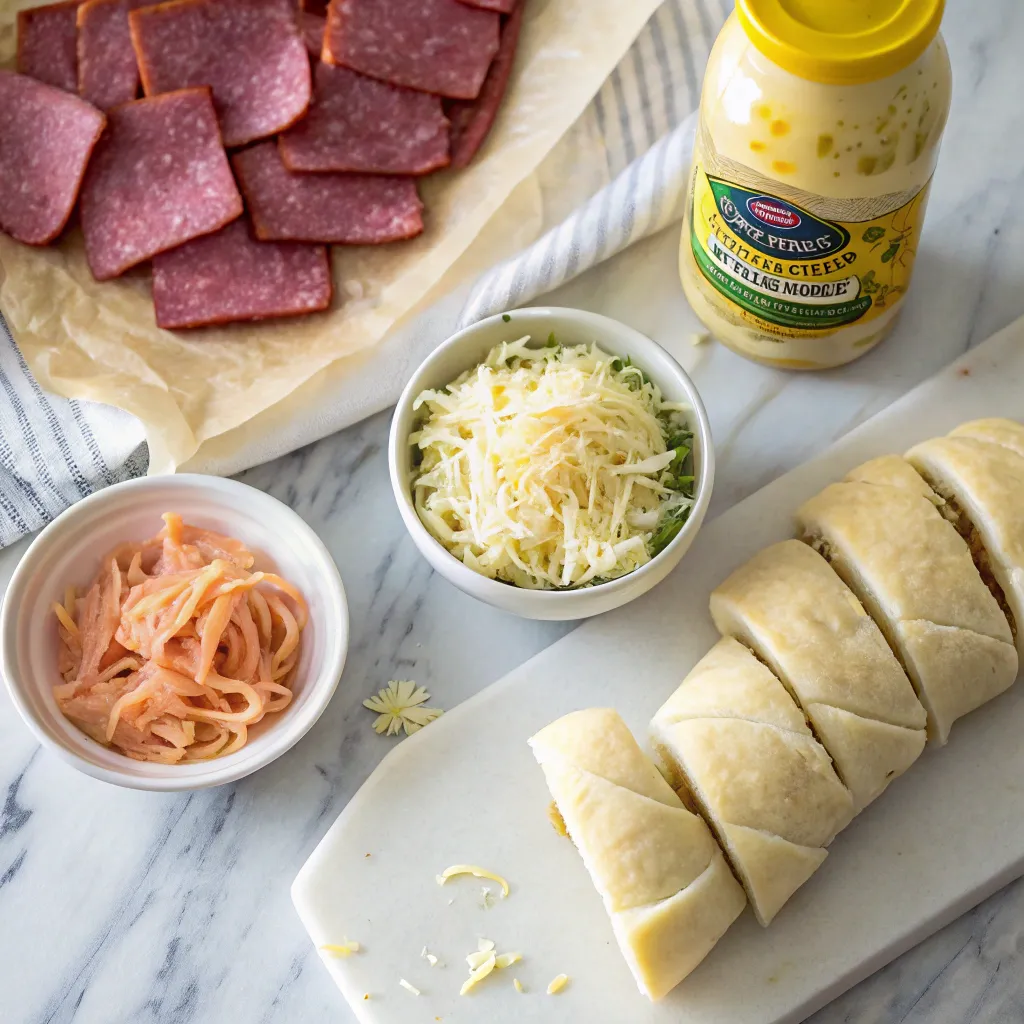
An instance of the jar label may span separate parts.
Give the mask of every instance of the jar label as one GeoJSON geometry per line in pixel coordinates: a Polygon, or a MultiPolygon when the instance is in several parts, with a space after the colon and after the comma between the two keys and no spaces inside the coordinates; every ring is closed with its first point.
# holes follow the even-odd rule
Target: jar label
{"type": "Polygon", "coordinates": [[[904,204],[868,221],[838,222],[825,220],[784,199],[711,176],[699,165],[695,170],[692,195],[691,246],[698,267],[708,282],[732,304],[742,320],[763,331],[786,337],[805,336],[810,332],[828,333],[849,323],[869,321],[891,310],[904,297],[911,275],[928,186],[904,204]]]}

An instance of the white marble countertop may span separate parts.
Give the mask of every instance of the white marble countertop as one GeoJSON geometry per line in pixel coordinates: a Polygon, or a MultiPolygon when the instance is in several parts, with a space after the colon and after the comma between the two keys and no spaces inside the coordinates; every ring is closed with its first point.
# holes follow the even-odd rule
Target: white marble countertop
{"type": "MultiPolygon", "coordinates": [[[[352,644],[344,677],[331,706],[304,741],[277,762],[237,784],[190,795],[159,795],[120,790],[84,777],[41,751],[0,693],[0,1020],[5,1024],[301,1024],[352,1019],[292,912],[287,889],[300,864],[393,742],[375,735],[360,700],[392,678],[411,678],[429,687],[437,705],[450,708],[560,636],[569,626],[524,622],[479,605],[431,573],[408,540],[390,495],[384,456],[388,418],[383,414],[243,476],[296,508],[321,535],[341,567],[352,609],[352,644]]],[[[847,368],[825,374],[795,375],[757,367],[714,345],[690,346],[697,323],[683,300],[675,271],[677,229],[665,232],[578,279],[549,299],[617,316],[666,345],[692,372],[709,408],[719,456],[712,516],[809,457],[968,348],[1024,313],[1024,107],[1020,102],[1024,6],[1015,0],[951,0],[944,29],[955,67],[954,102],[907,307],[896,332],[882,347],[847,368]]],[[[814,1024],[959,1024],[1024,1020],[1024,883],[1018,881],[816,1014],[814,1024]]],[[[0,553],[0,587],[5,585],[25,544],[0,553]]]]}

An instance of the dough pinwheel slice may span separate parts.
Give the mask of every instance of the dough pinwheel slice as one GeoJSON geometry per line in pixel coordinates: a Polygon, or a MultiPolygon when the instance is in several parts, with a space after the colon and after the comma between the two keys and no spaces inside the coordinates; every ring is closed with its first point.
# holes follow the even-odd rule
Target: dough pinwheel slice
{"type": "Polygon", "coordinates": [[[1013,450],[995,443],[966,436],[932,438],[907,451],[906,458],[944,501],[940,509],[967,543],[976,567],[1006,616],[1017,644],[1018,657],[1024,656],[1024,639],[1020,627],[1024,622],[1024,459],[1013,450]]]}
{"type": "Polygon", "coordinates": [[[1017,676],[1018,660],[1008,621],[977,570],[966,542],[918,487],[866,483],[857,477],[867,467],[860,467],[840,483],[832,484],[801,507],[796,515],[804,539],[824,556],[875,620],[910,677],[927,712],[929,738],[944,745],[954,721],[1008,689],[1017,676]]]}
{"type": "Polygon", "coordinates": [[[780,681],[742,643],[725,637],[710,650],[656,714],[651,724],[653,743],[669,769],[674,783],[686,788],[712,826],[748,896],[758,921],[766,927],[793,893],[811,876],[827,856],[824,848],[853,817],[852,796],[837,776],[827,753],[814,737],[802,713],[780,681]]]}
{"type": "Polygon", "coordinates": [[[1000,445],[1024,457],[1024,424],[1005,418],[984,418],[963,423],[950,432],[951,437],[969,437],[1000,445]]]}
{"type": "Polygon", "coordinates": [[[611,918],[614,934],[641,992],[654,1001],[662,997],[695,969],[740,913],[746,902],[741,888],[732,875],[706,824],[686,807],[643,752],[619,715],[609,709],[590,709],[565,715],[528,740],[542,769],[558,811],[611,918]]]}
{"type": "Polygon", "coordinates": [[[711,614],[720,633],[737,638],[767,664],[800,704],[819,740],[833,759],[839,777],[851,791],[855,813],[860,811],[911,765],[924,750],[926,714],[909,680],[878,628],[857,599],[818,553],[799,541],[788,540],[766,548],[732,574],[710,595],[711,614]]]}

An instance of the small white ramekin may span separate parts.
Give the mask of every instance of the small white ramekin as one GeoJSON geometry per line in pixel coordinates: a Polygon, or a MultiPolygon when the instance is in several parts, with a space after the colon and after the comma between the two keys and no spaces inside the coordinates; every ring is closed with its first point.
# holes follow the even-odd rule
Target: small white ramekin
{"type": "Polygon", "coordinates": [[[335,691],[343,669],[348,645],[348,610],[341,577],[331,555],[313,530],[290,508],[263,492],[231,479],[185,474],[139,479],[106,488],[75,504],[42,531],[23,557],[10,582],[0,612],[0,670],[16,709],[42,744],[78,770],[106,782],[135,789],[165,791],[197,789],[235,781],[268,764],[296,744],[319,718],[335,691]],[[191,764],[166,765],[137,761],[93,741],[61,714],[52,687],[62,681],[58,671],[59,636],[52,607],[70,583],[82,589],[95,578],[102,556],[120,543],[151,538],[161,529],[163,512],[178,512],[186,522],[243,540],[256,557],[256,568],[275,571],[299,588],[309,604],[309,622],[302,635],[302,650],[294,684],[295,696],[289,707],[250,728],[248,744],[234,754],[191,764]]]}
{"type": "Polygon", "coordinates": [[[391,482],[401,516],[416,546],[435,570],[462,591],[493,606],[529,619],[570,620],[585,618],[617,608],[646,592],[667,576],[689,548],[704,519],[711,496],[714,474],[714,456],[709,422],[704,405],[690,377],[659,344],[622,323],[594,313],[570,308],[537,307],[516,310],[480,321],[452,336],[422,363],[404,389],[392,418],[388,453],[391,482]],[[412,449],[408,441],[415,428],[414,399],[425,389],[442,388],[466,370],[480,363],[494,345],[529,334],[541,346],[552,331],[562,344],[597,343],[603,350],[621,357],[629,357],[658,385],[666,399],[687,404],[692,410],[690,426],[694,433],[693,454],[696,480],[695,503],[687,522],[669,545],[644,566],[613,581],[578,590],[548,591],[524,589],[486,578],[467,567],[430,534],[417,516],[412,497],[412,449]]]}

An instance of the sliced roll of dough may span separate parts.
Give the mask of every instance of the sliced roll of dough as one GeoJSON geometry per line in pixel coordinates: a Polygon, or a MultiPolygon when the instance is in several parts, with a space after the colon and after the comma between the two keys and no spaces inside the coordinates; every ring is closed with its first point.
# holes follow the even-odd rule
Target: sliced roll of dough
{"type": "Polygon", "coordinates": [[[1006,690],[1016,678],[1018,661],[1008,621],[977,570],[965,542],[934,505],[914,488],[862,482],[855,469],[844,482],[831,485],[802,506],[797,515],[804,539],[822,553],[875,620],[906,669],[927,712],[929,738],[943,745],[955,720],[1006,690]]]}
{"type": "Polygon", "coordinates": [[[925,746],[926,714],[907,676],[861,604],[820,555],[798,540],[788,540],[763,550],[733,574],[710,595],[711,614],[720,633],[739,639],[770,667],[802,707],[817,736],[833,760],[839,776],[852,793],[854,812],[859,812],[915,761],[925,746]]]}
{"type": "Polygon", "coordinates": [[[569,714],[536,733],[529,741],[569,835],[576,846],[610,916],[615,937],[641,992],[656,1001],[695,969],[744,908],[745,898],[704,821],[687,809],[642,750],[618,714],[608,709],[592,709],[569,714]]]}
{"type": "Polygon", "coordinates": [[[1024,425],[1016,421],[1003,418],[986,418],[967,422],[960,425],[950,432],[950,436],[961,437],[969,437],[1000,445],[1011,450],[1024,457],[1024,425]]]}
{"type": "Polygon", "coordinates": [[[905,457],[945,502],[944,512],[967,543],[978,570],[1004,612],[1016,641],[1019,657],[1024,655],[1024,639],[1020,627],[1024,622],[1024,458],[1011,449],[995,443],[966,436],[951,436],[929,440],[912,448],[905,457]]]}
{"type": "Polygon", "coordinates": [[[837,777],[830,758],[812,734],[800,709],[771,671],[735,640],[727,637],[714,646],[655,715],[651,725],[653,741],[676,783],[689,791],[714,830],[747,893],[759,923],[766,926],[792,894],[810,877],[826,857],[825,845],[853,818],[852,796],[837,777]]]}

